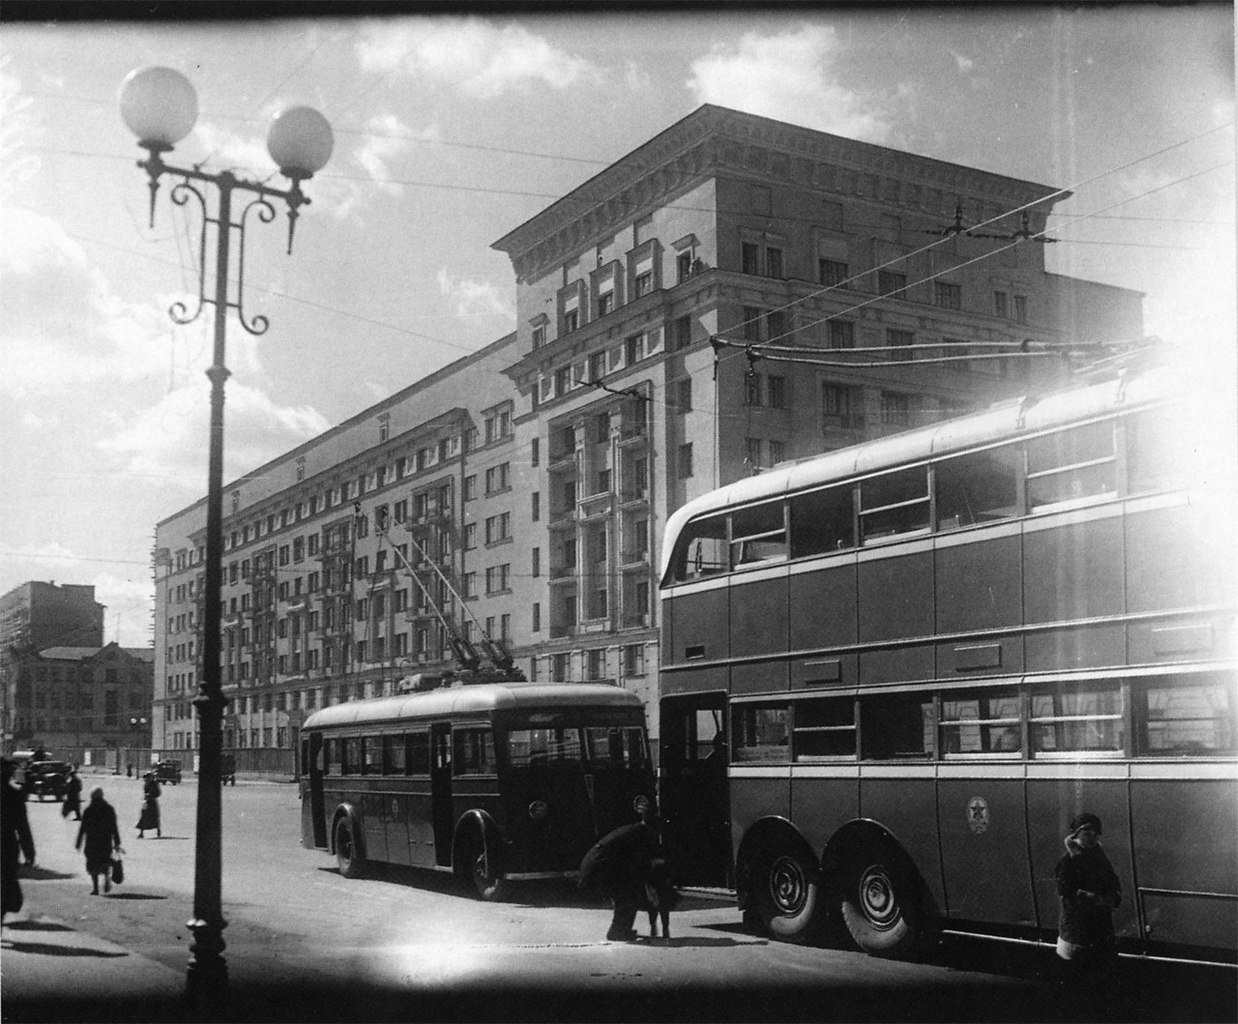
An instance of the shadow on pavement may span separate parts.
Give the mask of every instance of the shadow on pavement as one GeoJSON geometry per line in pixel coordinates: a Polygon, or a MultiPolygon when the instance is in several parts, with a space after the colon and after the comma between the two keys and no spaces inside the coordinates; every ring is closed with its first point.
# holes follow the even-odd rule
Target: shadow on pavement
{"type": "Polygon", "coordinates": [[[121,893],[112,892],[106,895],[105,898],[113,900],[167,900],[168,896],[155,894],[127,892],[121,893]]]}
{"type": "Polygon", "coordinates": [[[71,927],[55,922],[46,922],[32,919],[9,922],[4,922],[4,930],[59,932],[65,932],[74,931],[71,927]]]}
{"type": "Polygon", "coordinates": [[[56,880],[62,880],[77,877],[75,874],[56,871],[36,865],[24,868],[19,872],[19,880],[41,881],[56,880]]]}
{"type": "Polygon", "coordinates": [[[63,957],[123,958],[130,955],[126,950],[102,950],[90,947],[65,946],[47,943],[14,941],[5,939],[0,948],[17,952],[63,957]]]}

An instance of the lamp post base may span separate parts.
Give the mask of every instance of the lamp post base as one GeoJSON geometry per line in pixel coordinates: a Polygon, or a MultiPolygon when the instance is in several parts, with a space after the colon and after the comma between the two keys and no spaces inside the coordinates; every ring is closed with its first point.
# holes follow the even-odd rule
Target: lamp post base
{"type": "Polygon", "coordinates": [[[187,971],[185,996],[188,1003],[197,1009],[208,1010],[222,1008],[228,997],[228,977],[226,960],[222,954],[226,946],[222,933],[225,922],[214,923],[199,919],[188,921],[187,926],[193,935],[187,971]]]}

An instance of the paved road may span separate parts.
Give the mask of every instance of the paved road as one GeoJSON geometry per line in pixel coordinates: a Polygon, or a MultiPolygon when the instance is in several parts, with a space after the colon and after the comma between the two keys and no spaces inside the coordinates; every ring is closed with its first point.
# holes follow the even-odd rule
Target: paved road
{"type": "MultiPolygon", "coordinates": [[[[609,909],[582,896],[568,882],[518,885],[510,902],[485,904],[461,894],[444,875],[392,868],[371,879],[344,880],[328,855],[299,847],[300,805],[294,785],[244,782],[224,790],[224,893],[231,999],[222,1019],[789,1020],[1055,1020],[1063,1015],[1040,978],[1050,959],[1045,953],[954,942],[935,954],[932,963],[904,964],[869,958],[842,946],[806,948],[774,943],[745,930],[732,902],[689,896],[674,917],[670,944],[604,942],[609,909]]],[[[163,838],[137,840],[135,829],[123,827],[128,880],[109,897],[91,897],[81,858],[72,848],[76,824],[61,818],[59,804],[28,805],[39,851],[35,876],[26,886],[28,908],[183,972],[188,956],[193,870],[196,784],[191,781],[163,790],[163,838]]],[[[1234,1019],[1223,998],[1219,1009],[1192,981],[1186,1000],[1144,1004],[1142,1019],[1234,1019]]],[[[99,780],[125,827],[136,820],[142,789],[136,780],[104,777],[99,780]]],[[[48,1020],[91,1015],[88,995],[81,1005],[49,1009],[48,1020]]],[[[150,1008],[148,1020],[167,1011],[150,1008]]]]}

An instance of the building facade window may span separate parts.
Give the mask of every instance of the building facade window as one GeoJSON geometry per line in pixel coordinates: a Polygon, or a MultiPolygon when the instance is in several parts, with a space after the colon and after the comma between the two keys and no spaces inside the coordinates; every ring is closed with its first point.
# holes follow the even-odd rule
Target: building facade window
{"type": "Polygon", "coordinates": [[[848,264],[841,261],[822,258],[818,260],[818,275],[820,283],[829,287],[843,287],[848,278],[848,264]]]}
{"type": "Polygon", "coordinates": [[[693,476],[693,444],[690,442],[679,445],[677,452],[677,458],[676,462],[677,474],[679,479],[686,479],[693,476]]]}
{"type": "Polygon", "coordinates": [[[905,273],[899,273],[887,270],[878,270],[878,292],[883,296],[906,299],[907,276],[905,273]]]}
{"type": "Polygon", "coordinates": [[[936,281],[934,285],[934,304],[939,307],[952,310],[961,310],[961,286],[950,282],[936,281]]]}

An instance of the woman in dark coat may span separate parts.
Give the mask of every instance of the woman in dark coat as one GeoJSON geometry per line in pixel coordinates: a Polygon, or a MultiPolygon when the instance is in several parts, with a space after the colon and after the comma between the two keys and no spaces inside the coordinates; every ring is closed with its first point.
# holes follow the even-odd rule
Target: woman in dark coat
{"type": "Polygon", "coordinates": [[[161,837],[159,800],[160,794],[160,785],[153,773],[149,772],[144,775],[144,798],[139,819],[137,826],[139,839],[144,839],[144,830],[155,829],[157,837],[161,837]]]}
{"type": "Polygon", "coordinates": [[[66,793],[61,815],[67,819],[71,813],[75,821],[81,819],[81,803],[82,783],[75,767],[70,770],[66,785],[66,793]]]}
{"type": "Polygon", "coordinates": [[[86,870],[92,877],[93,888],[92,894],[96,896],[99,892],[99,875],[103,876],[105,893],[111,890],[110,873],[114,851],[122,851],[115,809],[104,799],[102,787],[95,787],[91,793],[91,801],[82,814],[81,823],[75,846],[80,849],[85,845],[86,870]]]}
{"type": "Polygon", "coordinates": [[[2,851],[2,864],[0,868],[0,889],[2,893],[2,916],[20,910],[23,904],[23,896],[17,876],[21,857],[25,857],[27,865],[33,865],[35,858],[35,846],[28,820],[24,793],[12,783],[16,768],[15,762],[5,758],[3,762],[2,803],[0,807],[0,828],[3,834],[2,851]]]}

